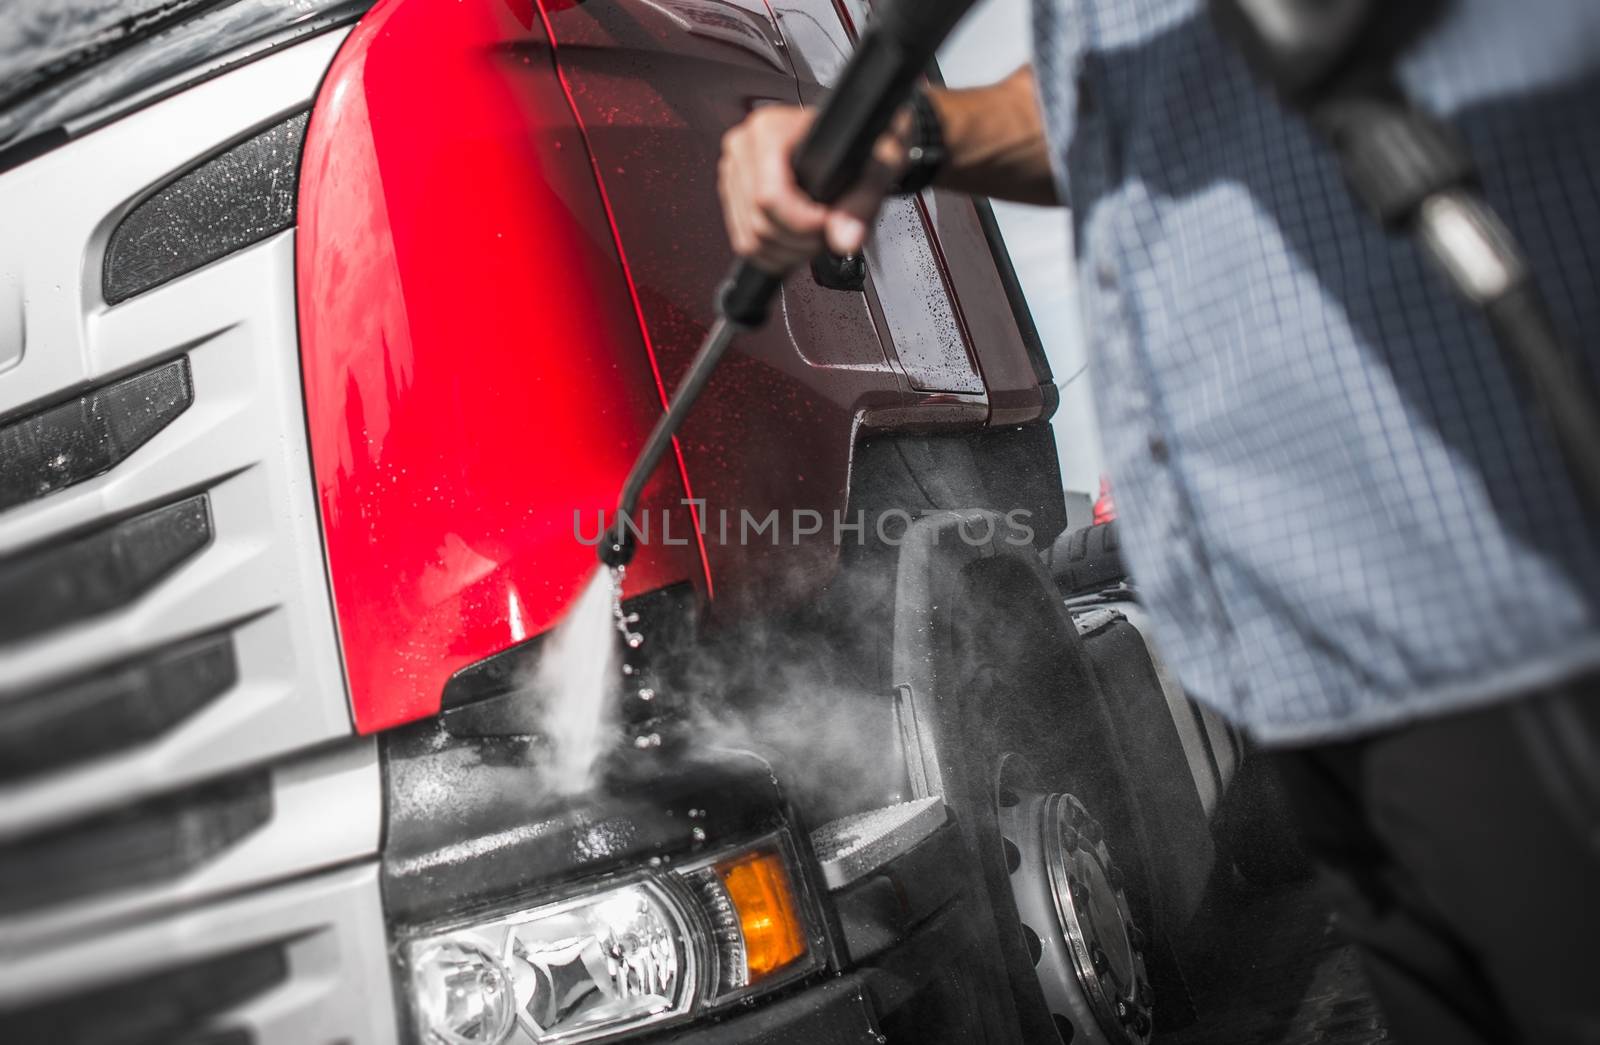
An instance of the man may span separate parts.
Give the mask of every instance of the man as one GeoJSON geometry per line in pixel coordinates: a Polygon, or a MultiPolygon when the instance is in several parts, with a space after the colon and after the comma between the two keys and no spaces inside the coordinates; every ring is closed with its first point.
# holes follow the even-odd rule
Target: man
{"type": "MultiPolygon", "coordinates": [[[[1338,885],[1338,910],[1397,1032],[1405,1042],[1600,1042],[1600,544],[1585,522],[1550,436],[1509,377],[1480,318],[1458,304],[1410,244],[1388,239],[1355,206],[1330,156],[1303,123],[1264,93],[1216,34],[1199,0],[1035,0],[1035,64],[985,89],[934,91],[878,145],[876,169],[832,209],[797,192],[786,161],[811,117],[799,109],[763,108],[726,136],[720,188],[733,247],[773,273],[788,270],[827,245],[840,254],[860,250],[882,195],[901,177],[999,198],[1070,206],[1106,454],[1117,489],[1127,555],[1163,647],[1190,690],[1276,749],[1313,848],[1338,885]]],[[[1486,193],[1524,243],[1562,332],[1596,361],[1600,321],[1600,4],[1590,0],[1456,0],[1398,63],[1406,89],[1459,130],[1481,168],[1486,193]]]]}

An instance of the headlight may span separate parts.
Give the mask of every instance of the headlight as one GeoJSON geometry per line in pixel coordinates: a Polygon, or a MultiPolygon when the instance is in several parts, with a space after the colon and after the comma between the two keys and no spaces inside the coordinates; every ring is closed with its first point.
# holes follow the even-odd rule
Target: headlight
{"type": "Polygon", "coordinates": [[[786,842],[776,836],[672,871],[611,883],[589,892],[412,938],[403,945],[411,974],[413,1009],[428,1045],[569,1045],[634,1032],[732,1001],[815,968],[811,947],[812,926],[794,884],[786,842]]]}
{"type": "Polygon", "coordinates": [[[438,1041],[451,1045],[468,1045],[505,1041],[516,1019],[510,978],[503,964],[479,941],[463,936],[431,943],[417,951],[413,959],[413,992],[417,1010],[438,1041]]]}

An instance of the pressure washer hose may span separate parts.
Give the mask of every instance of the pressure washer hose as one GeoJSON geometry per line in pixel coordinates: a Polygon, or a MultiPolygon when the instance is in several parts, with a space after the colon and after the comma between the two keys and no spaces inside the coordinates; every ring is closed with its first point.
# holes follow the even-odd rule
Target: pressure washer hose
{"type": "MultiPolygon", "coordinates": [[[[837,84],[791,160],[798,186],[819,203],[833,203],[861,177],[880,137],[922,73],[931,65],[937,46],[976,0],[890,0],[879,7],[837,84]]],[[[616,515],[598,550],[601,561],[611,568],[627,564],[637,549],[630,526],[645,485],[738,331],[760,328],[781,285],[783,275],[768,273],[741,259],[719,289],[716,320],[626,478],[620,492],[616,515]]]]}

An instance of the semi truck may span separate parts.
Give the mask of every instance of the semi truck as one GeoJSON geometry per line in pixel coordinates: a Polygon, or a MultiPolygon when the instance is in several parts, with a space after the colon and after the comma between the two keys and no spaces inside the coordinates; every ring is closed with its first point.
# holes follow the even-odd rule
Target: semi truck
{"type": "Polygon", "coordinates": [[[268,1045],[640,1042],[1144,1042],[1192,1018],[1190,925],[1210,882],[1249,863],[1217,825],[1231,785],[1251,764],[1239,735],[1189,700],[1151,649],[1109,525],[1067,518],[1050,426],[1057,388],[987,205],[939,190],[889,200],[861,257],[824,258],[787,280],[769,325],[739,340],[645,492],[642,516],[657,527],[627,571],[618,611],[639,636],[599,777],[576,793],[548,772],[551,739],[528,725],[529,688],[552,632],[591,575],[600,519],[705,330],[727,253],[714,185],[720,135],[760,104],[814,104],[836,79],[868,10],[860,0],[169,0],[163,4],[23,3],[13,14],[0,107],[0,865],[0,1039],[20,1043],[268,1045]]]}

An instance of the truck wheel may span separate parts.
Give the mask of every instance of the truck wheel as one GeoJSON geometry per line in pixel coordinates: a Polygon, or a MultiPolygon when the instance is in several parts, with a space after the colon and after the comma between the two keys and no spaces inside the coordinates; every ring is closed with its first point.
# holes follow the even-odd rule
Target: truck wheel
{"type": "Polygon", "coordinates": [[[1181,980],[1163,975],[1170,965],[1158,926],[1141,926],[1152,938],[1127,931],[1128,911],[1163,911],[1143,855],[1149,847],[1117,729],[1073,621],[1036,552],[1017,544],[994,513],[969,512],[927,516],[908,529],[896,566],[894,676],[913,794],[940,796],[952,811],[983,887],[975,902],[996,929],[988,979],[1009,986],[1019,1036],[1031,1045],[1084,1041],[1101,1045],[1144,1045],[1151,1031],[1150,982],[1180,998],[1181,980]],[[1048,809],[1059,820],[1078,810],[1094,839],[1068,853],[1048,809]],[[1071,950],[1074,931],[1083,939],[1082,967],[1071,950]],[[1149,952],[1153,980],[1132,951],[1149,952]],[[1127,944],[1111,934],[1112,911],[1127,944]],[[1074,897],[1067,874],[1079,881],[1081,897],[1074,897]],[[995,539],[974,544],[972,530],[995,539]],[[1098,943],[1099,959],[1089,949],[1091,936],[1098,943]]]}
{"type": "Polygon", "coordinates": [[[1041,988],[1061,1042],[1076,1045],[1145,1045],[1152,1030],[1152,994],[1145,965],[1146,934],[1136,926],[1123,886],[1123,874],[1113,861],[1100,824],[1074,795],[1040,789],[1031,768],[1018,754],[1004,756],[996,776],[995,799],[1012,893],[1041,988]]]}

